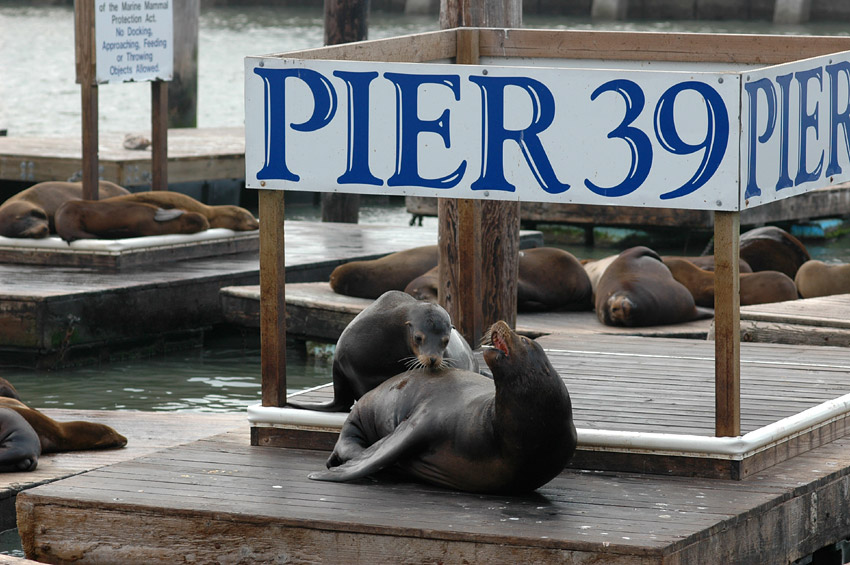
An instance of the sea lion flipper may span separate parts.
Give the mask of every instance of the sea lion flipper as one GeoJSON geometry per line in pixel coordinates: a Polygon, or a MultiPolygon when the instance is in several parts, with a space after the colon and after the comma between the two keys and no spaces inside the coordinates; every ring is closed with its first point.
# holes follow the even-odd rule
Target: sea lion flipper
{"type": "Polygon", "coordinates": [[[356,457],[340,465],[327,470],[310,473],[307,477],[313,480],[336,482],[346,482],[362,478],[377,472],[394,464],[409,452],[415,444],[415,434],[417,426],[410,424],[410,419],[403,422],[390,434],[382,438],[363,451],[356,457]]]}
{"type": "Polygon", "coordinates": [[[160,222],[170,221],[182,216],[185,212],[184,210],[175,208],[171,209],[157,208],[157,209],[154,215],[154,220],[160,222]]]}

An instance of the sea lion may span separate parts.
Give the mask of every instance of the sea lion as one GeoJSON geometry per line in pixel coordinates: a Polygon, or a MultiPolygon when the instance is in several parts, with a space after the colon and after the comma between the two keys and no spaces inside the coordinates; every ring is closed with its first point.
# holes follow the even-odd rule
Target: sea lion
{"type": "Polygon", "coordinates": [[[767,226],[747,231],[740,236],[739,253],[741,258],[749,264],[753,272],[771,270],[783,272],[793,280],[799,267],[811,258],[809,253],[805,246],[794,236],[782,229],[774,226],[767,226]]]}
{"type": "Polygon", "coordinates": [[[375,299],[390,290],[403,291],[409,282],[438,265],[439,253],[436,244],[399,251],[374,260],[353,261],[340,265],[333,270],[329,279],[332,290],[339,294],[364,298],[375,299]]]}
{"type": "Polygon", "coordinates": [[[581,261],[583,267],[588,276],[592,288],[593,300],[595,302],[596,291],[599,280],[608,267],[620,255],[618,254],[595,260],[590,260],[586,259],[581,261]]]}
{"type": "Polygon", "coordinates": [[[33,427],[17,412],[11,408],[0,406],[0,472],[26,472],[35,470],[42,451],[40,439],[33,427]]]}
{"type": "Polygon", "coordinates": [[[355,480],[390,467],[408,476],[445,487],[473,492],[500,493],[520,493],[532,491],[548,482],[563,470],[575,452],[577,440],[569,393],[539,344],[510,330],[506,323],[499,321],[490,328],[489,335],[492,346],[484,352],[484,358],[493,375],[492,380],[473,372],[452,368],[436,373],[397,375],[366,394],[356,403],[343,426],[333,452],[327,462],[328,470],[311,473],[309,479],[339,482],[355,480]]]}
{"type": "Polygon", "coordinates": [[[28,406],[22,402],[12,398],[0,397],[0,406],[13,410],[22,416],[37,433],[41,446],[41,453],[47,453],[93,449],[99,449],[123,447],[127,442],[127,438],[120,434],[112,428],[103,424],[83,421],[59,422],[28,406]]]}
{"type": "MultiPolygon", "coordinates": [[[[739,279],[740,305],[760,304],[794,300],[798,297],[797,289],[793,281],[786,274],[776,271],[761,271],[756,273],[741,273],[739,279]]],[[[662,257],[663,262],[670,270],[674,278],[688,289],[691,293],[697,306],[714,308],[714,272],[699,268],[686,258],[668,257],[662,257]]]]}
{"type": "Polygon", "coordinates": [[[139,202],[119,202],[104,200],[102,201],[69,201],[62,205],[56,213],[55,219],[57,232],[62,239],[70,243],[78,239],[113,239],[170,234],[193,234],[210,228],[207,219],[201,214],[177,209],[165,210],[152,205],[139,202]]]}
{"type": "MultiPolygon", "coordinates": [[[[593,308],[591,284],[586,272],[579,261],[570,253],[562,249],[549,247],[539,247],[519,251],[518,262],[517,309],[521,312],[534,312],[558,310],[589,310],[593,308]]],[[[422,275],[414,279],[403,290],[415,298],[436,303],[438,298],[439,267],[435,267],[422,275]]]]}
{"type": "Polygon", "coordinates": [[[828,264],[818,260],[809,260],[801,265],[795,276],[795,282],[800,295],[804,298],[811,298],[815,297],[850,293],[850,264],[828,264]]]}
{"type": "Polygon", "coordinates": [[[558,310],[576,311],[593,309],[591,280],[580,262],[570,253],[562,249],[550,247],[538,247],[519,251],[518,268],[517,310],[523,312],[534,312],[558,310]]]}
{"type": "MultiPolygon", "coordinates": [[[[0,207],[0,235],[7,237],[34,238],[42,238],[56,232],[54,221],[55,213],[62,204],[71,200],[81,200],[83,196],[82,182],[67,182],[51,181],[36,184],[8,198],[0,207]],[[42,229],[46,222],[47,230],[42,229]]],[[[113,182],[99,180],[98,194],[100,199],[129,194],[127,190],[113,182]]]]}
{"type": "Polygon", "coordinates": [[[154,190],[113,197],[107,200],[111,201],[122,202],[140,202],[153,205],[163,209],[180,209],[190,212],[194,212],[204,215],[207,219],[211,228],[224,228],[236,231],[250,231],[259,229],[259,222],[247,209],[233,205],[222,205],[212,206],[204,204],[189,196],[178,192],[159,190],[154,190]]]}
{"type": "MultiPolygon", "coordinates": [[[[686,260],[704,270],[713,272],[715,269],[715,260],[714,255],[706,255],[704,256],[662,256],[662,261],[666,262],[668,258],[686,260]]],[[[753,272],[749,264],[744,260],[739,258],[739,273],[748,273],[753,272]]]]}
{"type": "Polygon", "coordinates": [[[332,401],[322,404],[287,402],[291,407],[324,411],[347,411],[357,399],[387,379],[408,369],[424,374],[441,373],[447,368],[458,368],[477,371],[478,365],[469,346],[464,339],[452,326],[448,313],[438,305],[417,300],[402,291],[388,291],[358,314],[341,333],[335,348],[332,369],[334,396],[332,401]]]}
{"type": "Polygon", "coordinates": [[[597,317],[604,324],[614,326],[648,326],[680,323],[713,316],[712,312],[696,306],[692,295],[688,289],[676,280],[656,252],[642,245],[624,251],[607,267],[599,280],[595,301],[597,317]]]}

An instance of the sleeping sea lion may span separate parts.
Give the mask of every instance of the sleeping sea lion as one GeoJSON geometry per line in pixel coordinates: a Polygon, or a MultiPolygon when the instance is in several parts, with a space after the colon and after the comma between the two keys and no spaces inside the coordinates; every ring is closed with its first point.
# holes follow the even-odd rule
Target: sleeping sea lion
{"type": "Polygon", "coordinates": [[[798,239],[783,229],[773,226],[766,226],[748,231],[740,235],[740,258],[746,261],[751,267],[753,272],[771,270],[783,272],[793,280],[799,267],[811,258],[807,249],[798,239]]]}
{"type": "MultiPolygon", "coordinates": [[[[82,183],[51,181],[36,184],[10,197],[0,207],[0,235],[7,237],[32,238],[42,238],[56,232],[54,221],[55,213],[62,204],[71,200],[81,200],[83,195],[82,183]]],[[[100,180],[98,189],[100,199],[129,194],[127,190],[114,183],[100,180]]]]}
{"type": "Polygon", "coordinates": [[[496,322],[489,331],[491,347],[484,352],[484,358],[493,375],[492,380],[473,372],[452,368],[436,373],[415,374],[403,373],[383,383],[365,395],[356,403],[343,426],[333,452],[327,462],[328,470],[311,473],[309,479],[339,482],[355,480],[389,467],[407,476],[449,488],[473,492],[504,493],[529,492],[547,483],[564,469],[576,449],[577,440],[569,393],[539,344],[510,330],[505,322],[496,322]]]}
{"type": "Polygon", "coordinates": [[[78,239],[113,239],[170,234],[191,234],[209,229],[209,223],[203,215],[178,209],[164,210],[153,205],[137,202],[119,202],[105,200],[101,201],[69,201],[62,205],[56,213],[55,219],[57,231],[61,238],[69,243],[78,239]]]}
{"type": "Polygon", "coordinates": [[[210,228],[224,228],[236,231],[250,231],[259,229],[259,222],[247,209],[233,205],[208,206],[187,195],[172,191],[156,190],[136,193],[109,198],[109,201],[124,202],[140,202],[153,205],[163,209],[181,209],[185,211],[199,213],[207,218],[210,228]]]}
{"type": "Polygon", "coordinates": [[[42,451],[40,439],[33,427],[28,423],[26,419],[13,409],[8,407],[0,406],[0,473],[25,471],[26,472],[35,470],[42,451]]]}
{"type": "Polygon", "coordinates": [[[676,280],[656,252],[642,245],[624,251],[609,265],[600,278],[596,294],[596,311],[598,319],[604,324],[614,326],[648,326],[680,323],[713,316],[712,312],[696,306],[692,295],[688,289],[676,280]]]}
{"type": "MultiPolygon", "coordinates": [[[[794,282],[786,274],[776,271],[761,271],[756,273],[741,273],[739,280],[740,305],[748,305],[778,302],[797,299],[798,293],[794,282]]],[[[699,268],[686,258],[668,257],[663,257],[663,262],[670,270],[674,278],[688,289],[691,293],[697,306],[714,308],[714,272],[699,268]]]]}
{"type": "MultiPolygon", "coordinates": [[[[715,268],[715,260],[714,255],[707,255],[703,256],[661,256],[662,260],[666,263],[668,258],[676,259],[687,260],[701,269],[714,272],[715,268]]],[[[752,269],[747,262],[739,258],[739,273],[748,273],[753,272],[752,269]]]]}
{"type": "Polygon", "coordinates": [[[804,298],[811,298],[815,297],[850,293],[850,264],[828,264],[818,260],[810,260],[802,264],[795,276],[795,281],[800,295],[804,298]]]}
{"type": "Polygon", "coordinates": [[[350,296],[375,299],[390,290],[403,291],[409,282],[437,265],[439,257],[437,245],[429,245],[410,249],[390,254],[374,260],[353,261],[340,265],[333,270],[329,279],[332,290],[339,294],[350,296]]]}
{"type": "Polygon", "coordinates": [[[401,291],[388,291],[357,315],[342,332],[336,345],[332,366],[334,397],[332,401],[322,404],[287,402],[291,407],[324,411],[347,411],[356,400],[385,380],[408,369],[424,374],[441,373],[449,367],[477,371],[478,365],[469,346],[464,339],[452,326],[448,313],[438,305],[417,300],[401,291]]]}

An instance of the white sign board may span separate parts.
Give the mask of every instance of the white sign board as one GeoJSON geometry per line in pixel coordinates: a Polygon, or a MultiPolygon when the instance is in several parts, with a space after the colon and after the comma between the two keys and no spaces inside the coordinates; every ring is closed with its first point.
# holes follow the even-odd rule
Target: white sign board
{"type": "Polygon", "coordinates": [[[173,21],[171,0],[95,0],[96,72],[96,83],[117,83],[134,81],[171,80],[173,71],[173,21]]]}
{"type": "MultiPolygon", "coordinates": [[[[797,192],[850,178],[850,119],[847,107],[848,55],[795,63],[792,82],[808,103],[806,111],[784,115],[783,104],[749,103],[746,97],[753,89],[744,77],[762,81],[761,71],[694,72],[435,64],[417,64],[263,58],[246,58],[246,186],[253,188],[428,196],[732,211],[746,207],[745,182],[751,173],[766,187],[767,169],[776,169],[775,156],[784,150],[769,144],[763,113],[783,116],[786,124],[802,115],[802,124],[782,138],[778,124],[773,138],[786,139],[801,128],[808,135],[802,149],[807,173],[794,186],[797,192]],[[827,161],[816,171],[817,157],[832,137],[840,139],[833,174],[826,179],[827,161]],[[745,143],[754,135],[759,144],[752,160],[745,143]],[[832,74],[838,84],[836,100],[830,103],[832,74]],[[820,69],[824,83],[806,77],[820,69]],[[830,115],[839,125],[830,126],[830,115]]],[[[792,194],[771,188],[760,192],[758,204],[792,194]]],[[[781,76],[764,76],[764,81],[784,80],[781,76]]]]}

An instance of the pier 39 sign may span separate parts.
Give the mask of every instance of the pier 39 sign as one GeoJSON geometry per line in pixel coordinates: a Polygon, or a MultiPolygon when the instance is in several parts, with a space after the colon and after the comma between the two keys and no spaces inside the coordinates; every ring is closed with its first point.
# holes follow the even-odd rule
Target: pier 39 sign
{"type": "Polygon", "coordinates": [[[706,72],[660,71],[520,66],[385,63],[248,57],[246,61],[246,185],[251,188],[345,192],[736,211],[850,179],[850,51],[771,67],[706,72]]]}

